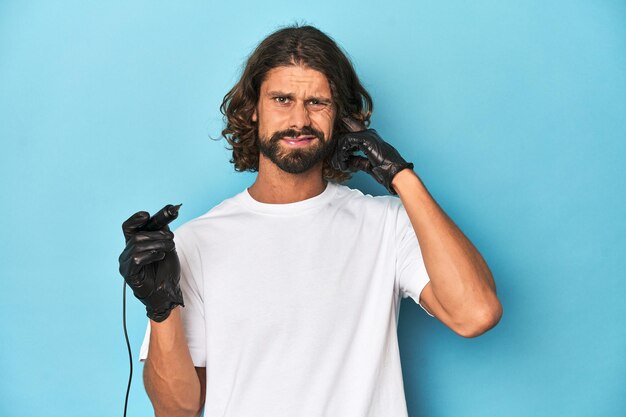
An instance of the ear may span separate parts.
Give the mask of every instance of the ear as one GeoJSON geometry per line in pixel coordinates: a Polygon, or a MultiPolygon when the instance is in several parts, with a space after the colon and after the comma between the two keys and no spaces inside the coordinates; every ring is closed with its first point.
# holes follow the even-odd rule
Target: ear
{"type": "Polygon", "coordinates": [[[257,122],[257,110],[255,109],[253,113],[251,118],[253,122],[257,122]]]}

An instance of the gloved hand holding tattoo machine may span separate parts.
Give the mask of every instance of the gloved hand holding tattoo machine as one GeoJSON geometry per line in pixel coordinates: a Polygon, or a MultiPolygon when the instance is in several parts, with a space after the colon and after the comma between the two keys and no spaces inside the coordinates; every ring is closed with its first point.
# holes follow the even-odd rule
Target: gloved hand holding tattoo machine
{"type": "Polygon", "coordinates": [[[179,305],[184,307],[182,293],[179,285],[180,275],[180,265],[173,240],[174,236],[167,225],[178,216],[179,206],[168,205],[151,217],[144,211],[137,212],[124,222],[122,227],[126,241],[126,246],[119,258],[119,271],[136,296],[146,307],[148,318],[160,323],[168,317],[172,309],[179,305]]]}

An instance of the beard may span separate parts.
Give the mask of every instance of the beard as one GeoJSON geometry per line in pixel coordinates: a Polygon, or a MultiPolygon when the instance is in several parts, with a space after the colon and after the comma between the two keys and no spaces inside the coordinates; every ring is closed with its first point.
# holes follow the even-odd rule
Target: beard
{"type": "Polygon", "coordinates": [[[307,171],[313,167],[321,161],[325,160],[332,153],[334,144],[332,140],[325,141],[324,133],[309,126],[304,126],[299,132],[293,129],[289,129],[281,131],[275,132],[270,138],[258,137],[257,142],[260,152],[268,158],[282,170],[292,174],[299,174],[307,171]],[[280,142],[284,137],[296,137],[302,135],[306,135],[315,136],[308,145],[299,148],[286,149],[280,142]]]}

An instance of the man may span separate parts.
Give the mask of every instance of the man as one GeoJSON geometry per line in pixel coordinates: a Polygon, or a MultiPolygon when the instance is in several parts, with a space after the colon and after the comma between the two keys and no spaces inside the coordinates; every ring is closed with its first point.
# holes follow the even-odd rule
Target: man
{"type": "Polygon", "coordinates": [[[311,26],[282,28],[265,39],[249,58],[240,80],[224,99],[222,109],[228,121],[223,134],[232,147],[235,170],[259,171],[252,186],[177,229],[175,238],[166,226],[155,232],[143,231],[149,213],[137,212],[122,225],[128,245],[120,257],[120,271],[147,309],[150,320],[141,355],[145,360],[144,382],[157,416],[198,416],[203,410],[206,417],[279,416],[373,416],[388,417],[407,416],[396,330],[401,297],[411,297],[427,311],[463,337],[475,337],[496,325],[502,313],[491,274],[480,254],[434,201],[408,162],[372,129],[368,129],[373,100],[360,83],[348,59],[328,36],[311,26]],[[396,196],[369,196],[340,184],[359,168],[370,174],[396,196]]]}

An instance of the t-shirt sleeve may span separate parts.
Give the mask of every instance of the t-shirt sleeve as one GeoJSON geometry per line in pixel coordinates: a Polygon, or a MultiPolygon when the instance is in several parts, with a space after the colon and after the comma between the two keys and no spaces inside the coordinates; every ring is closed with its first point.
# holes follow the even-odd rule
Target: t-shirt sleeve
{"type": "MultiPolygon", "coordinates": [[[[193,233],[187,229],[186,233],[176,231],[174,240],[181,267],[180,285],[183,296],[184,308],[181,308],[181,316],[186,337],[193,364],[197,367],[206,367],[206,345],[202,274],[200,254],[193,240],[193,233]]],[[[140,352],[140,360],[144,361],[147,357],[150,338],[150,322],[148,324],[140,352]]]]}
{"type": "Polygon", "coordinates": [[[403,298],[411,297],[430,316],[434,316],[425,309],[419,302],[421,292],[430,280],[424,262],[418,239],[415,233],[407,213],[400,199],[396,197],[391,197],[392,199],[390,206],[396,213],[396,248],[397,252],[396,265],[395,284],[399,295],[403,298]]]}

